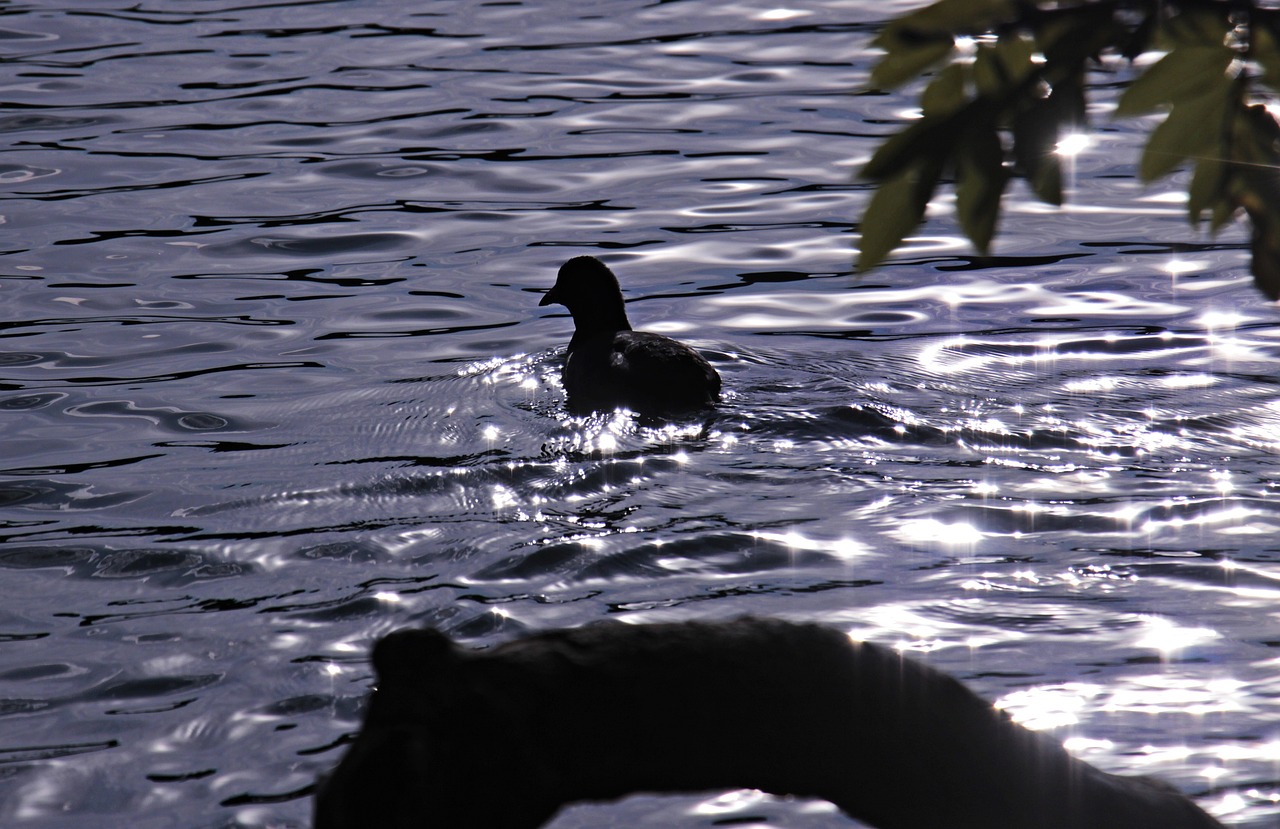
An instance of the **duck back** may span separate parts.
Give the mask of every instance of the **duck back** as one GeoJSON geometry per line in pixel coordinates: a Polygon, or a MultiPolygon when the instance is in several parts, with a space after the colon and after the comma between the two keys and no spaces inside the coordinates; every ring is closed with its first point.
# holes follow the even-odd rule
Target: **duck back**
{"type": "Polygon", "coordinates": [[[571,408],[577,411],[624,407],[640,413],[670,413],[700,409],[715,404],[721,389],[721,381],[717,372],[701,354],[684,344],[664,336],[647,332],[624,330],[588,337],[572,345],[567,353],[562,378],[571,408]]]}

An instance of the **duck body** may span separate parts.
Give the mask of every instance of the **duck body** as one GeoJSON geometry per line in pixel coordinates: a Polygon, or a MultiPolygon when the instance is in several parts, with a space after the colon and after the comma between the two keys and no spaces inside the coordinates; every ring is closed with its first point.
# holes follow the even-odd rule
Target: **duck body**
{"type": "Polygon", "coordinates": [[[540,307],[559,302],[569,310],[576,328],[567,350],[562,375],[570,410],[581,412],[626,408],[644,414],[677,413],[705,408],[716,403],[722,386],[718,373],[700,353],[684,344],[663,335],[631,329],[616,276],[601,262],[590,255],[573,258],[560,268],[555,285],[540,301],[540,307]]]}

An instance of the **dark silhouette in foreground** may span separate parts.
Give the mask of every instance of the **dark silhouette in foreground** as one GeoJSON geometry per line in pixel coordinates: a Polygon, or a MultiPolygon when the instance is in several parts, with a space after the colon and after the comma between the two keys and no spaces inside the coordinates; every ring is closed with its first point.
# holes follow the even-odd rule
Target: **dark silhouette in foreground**
{"type": "Polygon", "coordinates": [[[687,792],[744,788],[827,799],[851,816],[881,829],[1213,829],[1221,826],[1176,790],[1150,779],[1113,776],[1072,757],[1053,739],[1017,726],[952,678],[872,644],[858,644],[833,628],[745,618],[724,624],[597,625],[542,634],[484,651],[461,650],[442,634],[431,630],[400,631],[379,640],[372,655],[378,679],[362,731],[316,798],[315,829],[474,827],[478,829],[536,829],[574,801],[614,799],[636,792],[687,792]]]}
{"type": "Polygon", "coordinates": [[[592,256],[578,256],[561,266],[554,287],[541,298],[540,307],[559,302],[569,310],[576,328],[568,347],[561,376],[571,411],[583,412],[624,408],[643,414],[662,414],[692,411],[712,405],[718,398],[722,380],[706,358],[690,347],[663,335],[634,331],[628,321],[618,280],[608,267],[592,256]]]}

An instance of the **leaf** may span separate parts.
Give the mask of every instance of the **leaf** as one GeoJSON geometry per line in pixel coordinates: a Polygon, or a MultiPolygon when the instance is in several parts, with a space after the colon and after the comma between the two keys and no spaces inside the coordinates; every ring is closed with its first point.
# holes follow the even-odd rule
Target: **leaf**
{"type": "Polygon", "coordinates": [[[1043,69],[1052,74],[1055,69],[1071,72],[1079,71],[1083,62],[1109,49],[1115,50],[1121,47],[1130,33],[1131,26],[1127,26],[1117,19],[1118,10],[1115,3],[1094,2],[1084,5],[1071,5],[1061,4],[1056,8],[1041,8],[1031,21],[1035,47],[1044,57],[1043,69]]]}
{"type": "Polygon", "coordinates": [[[920,101],[922,113],[925,118],[940,117],[952,114],[966,103],[965,86],[966,70],[963,64],[954,63],[940,70],[921,95],[920,101]]]}
{"type": "Polygon", "coordinates": [[[957,119],[963,118],[967,106],[941,117],[924,117],[884,141],[859,173],[860,178],[881,181],[896,177],[910,166],[926,158],[945,156],[954,138],[957,119]]]}
{"type": "Polygon", "coordinates": [[[1220,86],[1228,81],[1226,71],[1235,54],[1224,46],[1211,47],[1182,47],[1168,53],[1133,82],[1121,97],[1115,113],[1119,116],[1133,116],[1147,114],[1161,107],[1213,94],[1221,94],[1220,86]]]}
{"type": "Polygon", "coordinates": [[[1006,77],[993,45],[987,44],[980,44],[977,48],[973,63],[973,74],[975,86],[979,95],[993,98],[998,96],[1008,85],[1006,77]]]}
{"type": "Polygon", "coordinates": [[[905,237],[920,224],[929,200],[936,185],[940,168],[939,164],[923,163],[914,166],[879,187],[864,213],[860,228],[858,271],[865,272],[875,267],[902,242],[905,237]]]}
{"type": "Polygon", "coordinates": [[[1057,205],[1062,203],[1060,162],[1056,153],[1056,146],[1064,126],[1072,126],[1073,107],[1069,90],[1065,90],[1062,98],[1052,94],[1048,98],[1038,99],[1015,114],[1012,126],[1014,159],[1021,174],[1025,176],[1037,198],[1047,203],[1057,205]]]}
{"type": "Polygon", "coordinates": [[[1035,47],[1032,41],[1016,33],[1008,33],[1000,36],[996,43],[995,50],[1005,73],[1011,85],[1021,84],[1034,70],[1033,57],[1035,53],[1035,47]]]}
{"type": "Polygon", "coordinates": [[[869,83],[875,89],[893,89],[951,55],[956,33],[983,33],[998,23],[1016,18],[1015,0],[939,0],[930,5],[891,21],[872,41],[872,45],[884,49],[886,54],[873,69],[869,83]]]}
{"type": "Polygon", "coordinates": [[[881,39],[887,36],[897,38],[903,31],[921,34],[954,33],[975,33],[987,31],[996,23],[1014,19],[1016,15],[1015,0],[939,0],[932,4],[891,21],[872,44],[884,47],[881,39]]]}
{"type": "Polygon", "coordinates": [[[1227,198],[1226,177],[1226,165],[1218,151],[1201,157],[1197,161],[1195,171],[1188,189],[1187,209],[1189,221],[1196,225],[1200,223],[1204,210],[1211,205],[1227,198]]]}
{"type": "Polygon", "coordinates": [[[997,98],[1015,90],[1035,69],[1032,62],[1033,48],[1032,43],[1015,34],[1001,36],[995,44],[979,44],[973,65],[974,82],[979,94],[992,98],[997,98]]]}
{"type": "Polygon", "coordinates": [[[1029,182],[1034,193],[1043,202],[1056,206],[1061,206],[1063,202],[1062,193],[1062,177],[1060,159],[1056,154],[1050,154],[1043,161],[1029,182]]]}
{"type": "Polygon", "coordinates": [[[978,250],[984,254],[988,252],[998,219],[1001,197],[1010,174],[1004,166],[1004,150],[993,124],[984,128],[972,128],[957,150],[958,160],[957,200],[957,213],[962,229],[978,250]]]}
{"type": "Polygon", "coordinates": [[[1183,47],[1222,46],[1229,31],[1232,27],[1226,3],[1211,3],[1193,9],[1191,4],[1182,5],[1180,10],[1173,16],[1163,20],[1157,31],[1157,41],[1160,48],[1171,51],[1183,47]]]}
{"type": "Polygon", "coordinates": [[[1047,99],[1047,104],[1057,125],[1055,144],[1064,134],[1084,129],[1087,124],[1087,106],[1085,97],[1083,68],[1079,67],[1074,73],[1061,76],[1052,89],[1047,99]]]}
{"type": "Polygon", "coordinates": [[[1250,42],[1249,57],[1256,61],[1262,69],[1261,82],[1275,90],[1280,90],[1280,38],[1276,34],[1274,13],[1264,15],[1260,10],[1252,16],[1250,31],[1250,42]]]}
{"type": "Polygon", "coordinates": [[[892,89],[908,81],[935,64],[947,58],[953,52],[954,42],[950,35],[946,37],[926,42],[920,45],[907,45],[895,44],[877,63],[873,69],[869,81],[870,87],[880,90],[892,89]]]}
{"type": "Polygon", "coordinates": [[[1250,217],[1253,222],[1253,230],[1251,236],[1251,269],[1256,287],[1271,301],[1280,300],[1280,234],[1275,215],[1259,216],[1250,211],[1250,217]]]}
{"type": "Polygon", "coordinates": [[[1142,154],[1139,169],[1140,180],[1149,182],[1164,176],[1190,157],[1198,157],[1220,149],[1221,143],[1217,138],[1225,133],[1228,127],[1225,122],[1229,89],[1225,84],[1221,93],[1208,95],[1176,104],[1164,121],[1153,129],[1142,154]]]}
{"type": "Polygon", "coordinates": [[[1210,221],[1210,232],[1215,233],[1223,227],[1232,221],[1238,209],[1237,205],[1231,199],[1224,199],[1214,203],[1213,202],[1210,221]]]}

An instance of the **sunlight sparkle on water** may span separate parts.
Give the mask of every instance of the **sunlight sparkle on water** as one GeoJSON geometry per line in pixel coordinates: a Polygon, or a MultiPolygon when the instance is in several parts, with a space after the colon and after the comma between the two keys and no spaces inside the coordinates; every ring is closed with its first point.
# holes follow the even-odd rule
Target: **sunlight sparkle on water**
{"type": "Polygon", "coordinates": [[[1200,771],[1200,775],[1206,778],[1211,782],[1227,773],[1226,769],[1219,766],[1212,766],[1204,768],[1200,771]]]}
{"type": "Polygon", "coordinates": [[[1132,526],[1133,522],[1139,518],[1145,510],[1145,506],[1131,503],[1122,505],[1113,510],[1112,515],[1116,521],[1127,526],[1132,526]]]}
{"type": "MultiPolygon", "coordinates": [[[[1244,534],[1273,529],[1268,523],[1259,521],[1250,523],[1259,515],[1258,511],[1242,506],[1235,506],[1211,512],[1207,512],[1191,517],[1175,516],[1166,520],[1149,519],[1140,528],[1147,533],[1155,533],[1166,528],[1178,530],[1188,526],[1217,527],[1218,531],[1239,534],[1244,534]]],[[[1166,499],[1162,504],[1167,508],[1178,502],[1166,499]]]]}
{"type": "Polygon", "coordinates": [[[1220,638],[1220,634],[1212,629],[1180,626],[1172,620],[1165,617],[1143,615],[1141,619],[1143,626],[1134,645],[1141,648],[1149,648],[1160,651],[1162,658],[1167,658],[1176,652],[1220,638]]]}
{"type": "Polygon", "coordinates": [[[284,650],[298,647],[302,645],[304,640],[298,634],[290,633],[282,633],[275,636],[271,641],[270,647],[284,650]]]}
{"type": "MultiPolygon", "coordinates": [[[[994,702],[995,707],[1006,712],[1015,722],[1034,730],[1074,725],[1086,719],[1089,711],[1122,712],[1138,712],[1148,714],[1177,713],[1195,715],[1243,710],[1247,695],[1244,682],[1228,678],[1205,681],[1158,674],[1132,678],[1118,686],[1076,682],[1039,686],[1014,691],[994,702]]],[[[1170,745],[1143,749],[1151,761],[1183,760],[1191,754],[1186,746],[1170,745]]],[[[1221,760],[1237,759],[1235,751],[1253,752],[1262,751],[1262,747],[1229,745],[1219,748],[1217,755],[1221,760]]],[[[1074,752],[1102,746],[1107,741],[1092,741],[1081,738],[1068,748],[1074,752]]],[[[1247,759],[1266,759],[1251,753],[1247,759]]],[[[1273,741],[1263,745],[1277,748],[1273,741]]]]}
{"type": "Polygon", "coordinates": [[[1055,151],[1059,156],[1070,157],[1077,155],[1094,144],[1092,140],[1088,135],[1078,133],[1065,136],[1056,144],[1055,151]]]}
{"type": "Polygon", "coordinates": [[[503,509],[516,506],[518,502],[516,493],[510,488],[500,484],[496,484],[491,489],[491,503],[495,509],[503,509]]]}
{"type": "MultiPolygon", "coordinates": [[[[1217,807],[1211,809],[1212,813],[1219,817],[1228,814],[1241,811],[1247,808],[1248,804],[1244,797],[1236,792],[1229,792],[1224,794],[1217,807]]],[[[1271,802],[1276,802],[1274,798],[1271,802]]]]}
{"type": "Polygon", "coordinates": [[[1103,687],[1097,684],[1081,683],[1064,683],[1064,684],[1040,686],[1011,692],[998,700],[994,704],[997,709],[1006,711],[1014,721],[1032,730],[1039,730],[1074,725],[1080,721],[1080,714],[1091,707],[1091,702],[1102,693],[1103,687]]]}
{"type": "Polygon", "coordinates": [[[1204,388],[1217,384],[1220,379],[1208,374],[1197,373],[1199,374],[1182,374],[1163,377],[1158,380],[1158,385],[1171,389],[1196,388],[1204,388]]]}
{"type": "Polygon", "coordinates": [[[1063,387],[1065,391],[1075,393],[1094,393],[1114,390],[1122,384],[1123,379],[1116,377],[1099,376],[1072,380],[1065,383],[1063,387]]]}
{"type": "Polygon", "coordinates": [[[742,789],[725,793],[701,802],[692,808],[691,812],[696,815],[722,815],[728,813],[737,812],[757,805],[765,798],[761,791],[753,789],[742,789]]]}
{"type": "Polygon", "coordinates": [[[915,519],[902,522],[896,531],[897,537],[910,542],[928,542],[952,545],[973,545],[985,538],[985,534],[972,525],[965,522],[948,523],[935,519],[915,519]]]}
{"type": "Polygon", "coordinates": [[[1067,751],[1077,756],[1090,751],[1111,751],[1115,745],[1113,741],[1106,739],[1099,739],[1079,736],[1064,739],[1063,746],[1067,751]]]}
{"type": "Polygon", "coordinates": [[[1233,311],[1225,310],[1212,310],[1204,313],[1196,319],[1196,323],[1210,330],[1233,330],[1240,325],[1253,319],[1253,317],[1233,311]]]}
{"type": "Polygon", "coordinates": [[[841,560],[850,561],[868,554],[872,550],[865,544],[850,538],[840,538],[832,540],[813,539],[793,530],[783,533],[753,532],[752,537],[760,540],[781,543],[794,550],[825,552],[841,560]]]}
{"type": "Polygon", "coordinates": [[[1185,273],[1195,272],[1204,269],[1206,263],[1194,261],[1171,259],[1164,266],[1164,270],[1173,277],[1185,273]]]}
{"type": "Polygon", "coordinates": [[[762,20],[787,20],[805,16],[809,16],[811,12],[802,10],[785,8],[778,8],[765,11],[756,15],[756,18],[762,20]]]}

